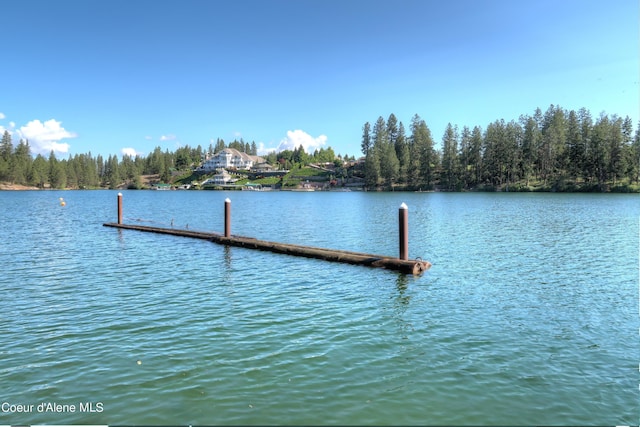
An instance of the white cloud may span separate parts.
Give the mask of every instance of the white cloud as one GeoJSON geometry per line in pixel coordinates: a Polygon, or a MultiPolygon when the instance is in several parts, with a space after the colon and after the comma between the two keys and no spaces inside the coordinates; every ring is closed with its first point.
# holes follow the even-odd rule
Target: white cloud
{"type": "Polygon", "coordinates": [[[176,135],[172,134],[168,134],[170,135],[162,135],[160,138],[161,141],[175,140],[176,139],[176,135]]]}
{"type": "Polygon", "coordinates": [[[314,137],[301,130],[297,130],[291,131],[290,129],[287,133],[287,137],[281,140],[275,152],[279,152],[285,150],[294,150],[302,145],[304,149],[307,153],[312,154],[317,149],[325,145],[327,141],[327,135],[321,135],[314,138],[314,137]]]}
{"type": "Polygon", "coordinates": [[[275,151],[275,149],[271,148],[267,148],[264,143],[265,142],[258,142],[257,145],[257,152],[259,156],[263,156],[266,155],[271,152],[275,151]]]}
{"type": "Polygon", "coordinates": [[[140,155],[142,154],[133,148],[129,147],[126,147],[121,149],[121,154],[124,155],[132,157],[137,157],[135,156],[140,155]]]}
{"type": "Polygon", "coordinates": [[[77,137],[75,133],[68,131],[61,126],[61,122],[51,119],[43,123],[38,120],[32,120],[25,126],[20,127],[18,131],[20,138],[28,140],[31,147],[32,152],[46,155],[52,150],[57,153],[68,153],[70,144],[58,142],[64,139],[77,137]]]}
{"type": "Polygon", "coordinates": [[[0,112],[0,119],[5,119],[6,117],[6,115],[4,113],[0,112]]]}

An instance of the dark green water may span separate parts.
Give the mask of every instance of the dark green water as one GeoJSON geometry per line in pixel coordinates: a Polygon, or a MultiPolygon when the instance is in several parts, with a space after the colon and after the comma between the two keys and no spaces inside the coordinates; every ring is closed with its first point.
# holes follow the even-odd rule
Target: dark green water
{"type": "Polygon", "coordinates": [[[434,267],[419,279],[388,271],[218,246],[209,242],[102,227],[116,218],[116,192],[103,191],[82,192],[0,192],[2,232],[0,291],[0,424],[187,424],[528,425],[637,425],[640,419],[639,380],[638,252],[640,199],[637,195],[372,193],[124,192],[125,222],[143,224],[223,231],[223,199],[232,198],[234,233],[263,239],[392,255],[397,254],[397,209],[403,201],[409,205],[410,256],[430,260],[434,267]]]}

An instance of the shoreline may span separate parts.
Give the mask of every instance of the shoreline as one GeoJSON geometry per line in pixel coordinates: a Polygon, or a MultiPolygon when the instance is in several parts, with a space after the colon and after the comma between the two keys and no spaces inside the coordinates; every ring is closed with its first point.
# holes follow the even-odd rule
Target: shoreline
{"type": "Polygon", "coordinates": [[[34,186],[28,186],[16,184],[12,184],[0,182],[0,191],[29,191],[40,190],[42,189],[34,186]]]}
{"type": "MultiPolygon", "coordinates": [[[[355,192],[373,192],[382,193],[386,192],[429,193],[435,192],[442,193],[476,193],[480,192],[495,193],[587,193],[614,194],[636,194],[640,193],[640,189],[635,185],[621,185],[613,186],[609,184],[600,189],[595,185],[587,186],[580,186],[568,185],[563,188],[543,187],[527,187],[515,185],[510,187],[496,187],[480,186],[476,188],[464,190],[446,190],[438,187],[428,190],[400,189],[396,188],[392,190],[379,188],[366,190],[361,188],[335,188],[327,190],[321,189],[316,190],[301,188],[272,189],[269,191],[316,192],[344,192],[348,190],[355,192]]],[[[47,187],[43,188],[5,182],[0,182],[0,191],[68,191],[107,190],[110,188],[53,188],[47,187]]],[[[170,190],[191,191],[227,191],[224,189],[190,189],[192,190],[179,189],[174,187],[170,190]]],[[[157,188],[147,187],[136,189],[141,191],[148,190],[157,191],[157,188]]],[[[124,190],[128,189],[126,186],[116,187],[116,190],[124,190]]]]}

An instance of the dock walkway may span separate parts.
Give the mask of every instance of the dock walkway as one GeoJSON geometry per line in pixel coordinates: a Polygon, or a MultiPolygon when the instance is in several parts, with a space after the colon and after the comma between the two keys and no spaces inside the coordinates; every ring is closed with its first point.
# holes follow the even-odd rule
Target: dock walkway
{"type": "Polygon", "coordinates": [[[253,238],[233,235],[227,236],[217,233],[168,228],[137,225],[130,225],[119,223],[105,223],[103,226],[132,230],[208,240],[214,243],[296,256],[319,259],[336,262],[395,270],[406,274],[421,275],[432,266],[429,262],[422,260],[405,260],[386,256],[350,251],[329,249],[284,243],[265,241],[253,238]]]}

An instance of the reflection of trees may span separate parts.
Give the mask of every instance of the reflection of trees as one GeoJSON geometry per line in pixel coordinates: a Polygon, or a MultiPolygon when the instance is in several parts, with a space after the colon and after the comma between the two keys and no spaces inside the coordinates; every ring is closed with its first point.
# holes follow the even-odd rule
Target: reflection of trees
{"type": "Polygon", "coordinates": [[[395,321],[398,325],[401,333],[401,337],[404,339],[408,338],[407,333],[413,330],[413,325],[405,320],[405,313],[409,306],[409,303],[412,296],[407,293],[409,281],[410,280],[408,276],[404,274],[398,274],[396,282],[396,292],[393,298],[393,316],[395,321]]]}

